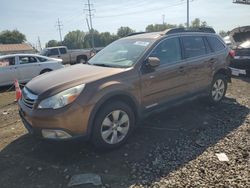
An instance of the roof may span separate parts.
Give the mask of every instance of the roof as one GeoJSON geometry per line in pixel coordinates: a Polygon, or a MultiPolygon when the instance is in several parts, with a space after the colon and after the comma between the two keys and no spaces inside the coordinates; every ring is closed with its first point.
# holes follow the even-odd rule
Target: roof
{"type": "Polygon", "coordinates": [[[38,54],[30,54],[23,53],[19,54],[14,54],[4,55],[0,55],[0,58],[5,58],[17,56],[31,56],[38,57],[47,58],[48,60],[48,57],[47,56],[43,56],[38,54]]]}
{"type": "Polygon", "coordinates": [[[22,51],[28,51],[35,50],[30,45],[26,43],[21,43],[23,44],[0,44],[0,52],[11,52],[15,51],[13,52],[22,51]]]}

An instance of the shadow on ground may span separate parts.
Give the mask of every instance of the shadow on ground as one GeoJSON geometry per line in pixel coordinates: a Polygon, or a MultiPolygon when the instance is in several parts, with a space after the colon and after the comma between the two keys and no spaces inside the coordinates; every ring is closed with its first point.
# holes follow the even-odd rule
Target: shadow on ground
{"type": "MultiPolygon", "coordinates": [[[[79,140],[70,142],[51,142],[38,140],[28,135],[22,136],[5,147],[0,154],[0,181],[1,187],[67,187],[68,182],[71,175],[82,173],[94,173],[99,174],[102,178],[103,184],[107,184],[112,187],[127,187],[133,184],[151,185],[155,181],[175,170],[202,154],[207,148],[213,145],[223,138],[229,133],[241,125],[249,111],[249,109],[237,103],[235,99],[230,98],[226,98],[221,105],[215,106],[209,106],[202,100],[196,100],[167,110],[160,113],[154,114],[144,120],[131,137],[126,145],[117,150],[102,152],[95,151],[89,143],[85,143],[79,140]]],[[[90,184],[86,187],[92,187],[90,184]]]]}

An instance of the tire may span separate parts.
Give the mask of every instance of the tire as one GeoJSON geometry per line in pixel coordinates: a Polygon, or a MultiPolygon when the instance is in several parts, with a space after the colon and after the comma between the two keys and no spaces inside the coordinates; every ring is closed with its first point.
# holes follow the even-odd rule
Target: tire
{"type": "Polygon", "coordinates": [[[227,87],[227,80],[225,75],[221,74],[216,74],[218,75],[215,75],[210,87],[209,92],[209,102],[212,104],[216,104],[220,103],[223,99],[226,93],[227,87]]]}
{"type": "Polygon", "coordinates": [[[40,75],[45,73],[53,71],[50,69],[45,69],[41,71],[40,74],[40,75]]]}
{"type": "Polygon", "coordinates": [[[85,57],[78,57],[77,60],[77,64],[85,64],[87,60],[86,59],[85,57]]]}
{"type": "Polygon", "coordinates": [[[111,149],[116,148],[120,146],[125,143],[132,131],[135,125],[135,115],[133,111],[129,105],[120,101],[111,101],[110,103],[106,103],[101,107],[100,111],[97,112],[93,126],[92,133],[91,141],[93,145],[97,148],[102,150],[107,149],[111,149]]]}

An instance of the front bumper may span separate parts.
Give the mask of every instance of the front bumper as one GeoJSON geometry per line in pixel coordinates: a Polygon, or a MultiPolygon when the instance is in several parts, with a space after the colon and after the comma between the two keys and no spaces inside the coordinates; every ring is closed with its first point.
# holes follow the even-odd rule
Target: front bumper
{"type": "MultiPolygon", "coordinates": [[[[24,125],[30,134],[32,134],[41,138],[44,138],[43,134],[42,135],[42,130],[51,130],[55,131],[59,130],[66,133],[71,136],[68,138],[53,138],[55,140],[68,140],[77,138],[81,137],[82,138],[88,138],[87,130],[87,126],[84,122],[84,119],[89,117],[84,117],[84,113],[81,107],[77,104],[68,107],[52,112],[52,110],[34,110],[29,108],[23,104],[20,99],[18,103],[19,107],[19,114],[24,125]]],[[[52,138],[45,138],[51,140],[52,138]]]]}

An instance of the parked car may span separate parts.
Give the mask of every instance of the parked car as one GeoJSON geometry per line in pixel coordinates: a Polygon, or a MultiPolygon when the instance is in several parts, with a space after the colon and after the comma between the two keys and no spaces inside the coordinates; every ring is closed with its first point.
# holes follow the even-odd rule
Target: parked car
{"type": "Polygon", "coordinates": [[[44,56],[29,54],[10,54],[12,55],[8,55],[0,56],[0,86],[9,85],[13,84],[14,79],[19,79],[17,80],[21,83],[25,83],[29,81],[33,78],[43,73],[62,68],[64,66],[61,64],[62,60],[61,59],[57,59],[45,57],[44,56]]]}
{"type": "Polygon", "coordinates": [[[19,101],[20,115],[24,124],[29,131],[46,139],[64,140],[79,137],[84,137],[91,140],[94,145],[99,148],[113,148],[119,146],[125,142],[135,127],[138,120],[155,111],[194,97],[205,94],[211,103],[218,104],[223,98],[227,89],[227,82],[230,82],[229,55],[229,49],[220,37],[214,33],[213,29],[186,30],[182,29],[173,29],[163,32],[136,34],[117,40],[102,50],[89,60],[88,64],[81,64],[73,66],[36,78],[29,82],[23,90],[23,98],[19,101]]]}
{"type": "Polygon", "coordinates": [[[237,76],[243,75],[246,76],[250,76],[250,26],[243,26],[245,27],[241,27],[233,29],[230,33],[227,40],[231,42],[230,46],[234,51],[234,56],[230,64],[230,67],[232,71],[232,75],[237,76]]]}
{"type": "Polygon", "coordinates": [[[43,49],[41,53],[40,54],[44,56],[59,58],[60,58],[63,60],[63,64],[71,64],[82,63],[86,63],[87,61],[91,56],[91,50],[87,49],[89,50],[78,49],[80,50],[68,50],[66,46],[59,46],[55,47],[52,47],[43,49]]]}

